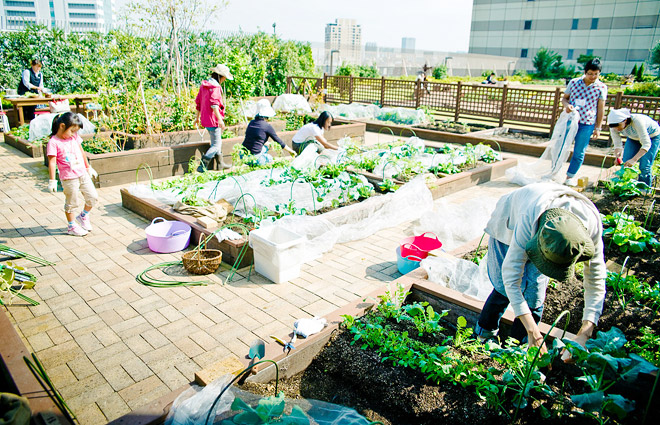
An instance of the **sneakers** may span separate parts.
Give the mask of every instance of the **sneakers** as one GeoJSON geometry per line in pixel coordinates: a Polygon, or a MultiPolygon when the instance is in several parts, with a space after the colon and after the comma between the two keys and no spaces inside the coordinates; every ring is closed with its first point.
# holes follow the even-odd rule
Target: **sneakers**
{"type": "Polygon", "coordinates": [[[90,222],[89,215],[86,215],[84,218],[81,214],[76,217],[77,224],[78,223],[79,224],[81,228],[90,233],[93,229],[90,222]]]}
{"type": "Polygon", "coordinates": [[[567,178],[564,183],[564,185],[572,187],[576,187],[578,184],[578,178],[574,177],[570,178],[567,178]]]}
{"type": "Polygon", "coordinates": [[[67,233],[70,235],[75,236],[83,236],[87,235],[88,231],[76,224],[72,226],[68,227],[67,233]]]}

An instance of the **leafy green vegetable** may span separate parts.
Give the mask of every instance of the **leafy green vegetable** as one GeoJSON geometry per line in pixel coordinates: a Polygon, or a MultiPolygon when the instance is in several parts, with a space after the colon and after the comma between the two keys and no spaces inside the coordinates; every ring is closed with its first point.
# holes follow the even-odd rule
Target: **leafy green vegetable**
{"type": "Polygon", "coordinates": [[[623,199],[628,199],[637,196],[643,195],[650,189],[648,185],[643,182],[636,180],[640,173],[637,163],[634,168],[623,167],[615,173],[617,177],[604,182],[605,187],[614,195],[623,199]]]}
{"type": "Polygon", "coordinates": [[[240,410],[241,412],[229,419],[223,421],[221,425],[258,425],[262,424],[266,425],[271,424],[306,425],[310,425],[310,420],[304,412],[299,406],[293,406],[291,414],[284,414],[285,406],[284,392],[280,392],[277,396],[271,396],[260,399],[256,408],[253,408],[237,396],[231,404],[231,410],[240,410]]]}
{"type": "Polygon", "coordinates": [[[601,215],[604,228],[603,233],[603,238],[611,238],[611,241],[618,245],[621,252],[629,252],[638,253],[644,251],[654,251],[660,249],[660,243],[653,233],[643,228],[634,220],[634,216],[620,212],[616,212],[611,215],[601,215]]]}

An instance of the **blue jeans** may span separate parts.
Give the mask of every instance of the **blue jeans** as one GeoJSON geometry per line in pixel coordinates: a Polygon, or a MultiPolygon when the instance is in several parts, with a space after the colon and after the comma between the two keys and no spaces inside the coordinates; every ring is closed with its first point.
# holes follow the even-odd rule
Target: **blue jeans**
{"type": "MultiPolygon", "coordinates": [[[[482,310],[475,328],[475,334],[487,338],[496,336],[499,331],[500,320],[509,304],[502,277],[502,264],[508,250],[509,246],[493,238],[489,238],[487,268],[489,279],[493,285],[494,289],[489,296],[482,310]]],[[[532,261],[525,263],[521,284],[522,293],[537,324],[541,320],[547,285],[549,280],[545,275],[541,274],[532,261]]],[[[527,332],[519,319],[515,319],[510,331],[510,336],[522,342],[526,340],[527,332]]]]}
{"type": "Polygon", "coordinates": [[[567,173],[567,177],[574,177],[583,163],[586,150],[595,127],[595,124],[588,125],[579,123],[577,132],[575,136],[575,141],[572,158],[567,173]]]}
{"type": "Polygon", "coordinates": [[[217,155],[221,157],[222,155],[222,129],[218,127],[206,127],[206,129],[209,133],[210,137],[210,147],[202,157],[202,161],[198,168],[197,172],[201,172],[205,171],[210,161],[217,155]]]}
{"type": "MultiPolygon", "coordinates": [[[[259,154],[254,155],[254,160],[245,161],[248,166],[258,166],[265,165],[273,161],[273,157],[267,153],[269,149],[265,144],[259,154]]],[[[240,156],[241,160],[244,156],[244,153],[241,151],[240,156]]]]}
{"type": "MultiPolygon", "coordinates": [[[[650,186],[651,186],[652,168],[653,163],[660,147],[660,135],[651,138],[651,146],[646,154],[639,159],[640,175],[638,180],[643,182],[650,186]]],[[[622,158],[624,163],[637,154],[641,147],[641,143],[637,140],[628,138],[625,145],[622,158]]]]}

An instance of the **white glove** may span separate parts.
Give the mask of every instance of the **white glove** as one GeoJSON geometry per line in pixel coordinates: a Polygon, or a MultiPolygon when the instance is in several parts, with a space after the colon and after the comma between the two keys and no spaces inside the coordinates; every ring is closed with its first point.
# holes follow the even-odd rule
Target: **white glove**
{"type": "Polygon", "coordinates": [[[325,318],[313,317],[315,318],[308,318],[300,319],[294,322],[294,333],[303,337],[306,338],[310,335],[317,333],[324,329],[327,325],[327,322],[325,318]]]}
{"type": "Polygon", "coordinates": [[[98,178],[98,174],[90,165],[87,169],[88,172],[91,178],[98,178]]]}
{"type": "Polygon", "coordinates": [[[48,191],[52,193],[55,193],[57,190],[57,180],[49,180],[48,187],[48,191]]]}

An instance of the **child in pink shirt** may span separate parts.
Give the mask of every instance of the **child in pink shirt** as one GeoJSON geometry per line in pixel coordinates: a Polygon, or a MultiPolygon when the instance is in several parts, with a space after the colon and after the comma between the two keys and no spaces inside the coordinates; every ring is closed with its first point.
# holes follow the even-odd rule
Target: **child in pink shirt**
{"type": "Polygon", "coordinates": [[[49,178],[48,190],[53,193],[57,191],[56,166],[61,180],[65,199],[64,209],[68,224],[68,234],[76,236],[84,236],[93,229],[90,223],[89,213],[99,198],[91,177],[98,174],[90,167],[82,148],[82,140],[78,134],[78,130],[82,127],[82,122],[76,114],[67,112],[54,118],[52,128],[51,137],[47,147],[49,178]],[[79,192],[82,193],[85,203],[84,210],[74,219],[74,211],[79,205],[79,192]]]}

